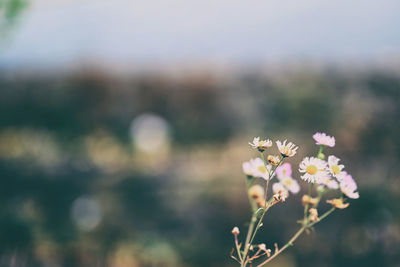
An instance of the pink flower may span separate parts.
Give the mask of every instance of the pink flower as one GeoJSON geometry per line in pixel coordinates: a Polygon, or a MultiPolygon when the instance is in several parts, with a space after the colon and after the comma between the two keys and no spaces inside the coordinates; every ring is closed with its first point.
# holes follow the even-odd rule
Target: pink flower
{"type": "Polygon", "coordinates": [[[357,185],[351,175],[344,172],[345,173],[340,183],[340,188],[343,193],[348,197],[354,199],[360,198],[359,197],[359,193],[355,191],[357,190],[357,185]]]}
{"type": "Polygon", "coordinates": [[[333,136],[329,136],[324,133],[320,133],[318,132],[314,134],[313,137],[316,142],[317,145],[323,145],[331,147],[334,147],[335,145],[335,138],[333,136]]]}
{"type": "Polygon", "coordinates": [[[292,171],[291,164],[289,163],[284,163],[276,169],[277,178],[281,180],[281,178],[286,177],[291,177],[292,175],[292,171]]]}

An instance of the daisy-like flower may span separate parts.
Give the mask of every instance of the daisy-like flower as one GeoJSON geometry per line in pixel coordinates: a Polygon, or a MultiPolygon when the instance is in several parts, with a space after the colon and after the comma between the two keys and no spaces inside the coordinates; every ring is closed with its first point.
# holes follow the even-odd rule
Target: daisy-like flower
{"type": "Polygon", "coordinates": [[[289,195],[289,194],[288,190],[280,183],[274,183],[272,186],[273,193],[277,196],[278,200],[281,199],[283,200],[284,202],[289,195]]]}
{"type": "Polygon", "coordinates": [[[339,164],[340,159],[332,155],[328,157],[328,171],[335,177],[340,181],[342,176],[344,165],[339,164]]]}
{"type": "Polygon", "coordinates": [[[297,151],[298,147],[294,144],[291,142],[290,142],[287,144],[286,145],[287,140],[283,140],[285,141],[282,143],[280,141],[276,141],[276,143],[278,147],[278,149],[283,157],[291,157],[295,155],[297,151]]]}
{"type": "Polygon", "coordinates": [[[269,174],[272,168],[272,166],[270,165],[265,165],[262,159],[258,158],[250,160],[250,163],[254,169],[254,176],[262,178],[266,180],[270,179],[269,174]]]}
{"type": "Polygon", "coordinates": [[[328,176],[328,174],[326,170],[327,163],[323,160],[317,158],[311,157],[305,157],[299,166],[299,172],[304,173],[301,177],[304,180],[308,182],[312,182],[313,183],[318,182],[323,178],[327,176],[328,176]]]}
{"type": "Polygon", "coordinates": [[[292,193],[296,194],[300,191],[300,187],[297,181],[291,177],[289,176],[284,176],[280,181],[280,182],[286,189],[292,193]]]}
{"type": "Polygon", "coordinates": [[[320,133],[318,132],[313,135],[313,139],[315,140],[317,145],[323,145],[331,147],[334,147],[335,145],[335,138],[333,136],[329,136],[324,133],[320,133]]]}
{"type": "Polygon", "coordinates": [[[266,149],[272,146],[272,141],[268,139],[266,140],[260,140],[260,137],[254,137],[253,141],[250,143],[249,141],[249,145],[253,147],[254,149],[258,149],[261,153],[262,152],[266,149]]]}
{"type": "Polygon", "coordinates": [[[284,177],[288,176],[291,177],[292,175],[292,171],[291,164],[289,163],[285,163],[278,167],[277,166],[276,173],[279,180],[280,180],[284,177]]]}
{"type": "Polygon", "coordinates": [[[338,182],[329,176],[327,174],[327,176],[320,178],[318,182],[321,185],[325,186],[330,189],[338,189],[339,187],[339,186],[338,182]]]}
{"type": "Polygon", "coordinates": [[[346,173],[347,174],[343,175],[343,179],[340,182],[340,188],[343,193],[348,197],[354,199],[355,199],[359,198],[359,194],[360,193],[356,192],[357,188],[357,185],[351,175],[346,173]]]}

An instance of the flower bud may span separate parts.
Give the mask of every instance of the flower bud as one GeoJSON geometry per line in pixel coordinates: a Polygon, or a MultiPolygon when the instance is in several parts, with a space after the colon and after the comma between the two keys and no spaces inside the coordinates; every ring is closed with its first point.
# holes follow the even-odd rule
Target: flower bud
{"type": "Polygon", "coordinates": [[[270,164],[274,166],[277,166],[279,163],[280,162],[279,157],[271,155],[268,155],[267,159],[270,164]]]}
{"type": "Polygon", "coordinates": [[[238,227],[234,227],[232,230],[232,234],[234,235],[238,235],[240,232],[238,227]]]}
{"type": "Polygon", "coordinates": [[[258,206],[262,206],[265,202],[264,197],[264,193],[265,191],[263,187],[257,184],[250,187],[248,192],[250,197],[253,199],[258,206]]]}
{"type": "Polygon", "coordinates": [[[313,222],[314,222],[319,220],[318,215],[318,213],[317,209],[313,208],[312,207],[309,211],[310,215],[310,221],[313,222]]]}
{"type": "Polygon", "coordinates": [[[302,199],[302,203],[305,207],[307,204],[307,203],[312,206],[316,205],[318,203],[318,199],[316,198],[309,197],[308,195],[303,195],[302,199]]]}
{"type": "Polygon", "coordinates": [[[343,203],[343,200],[339,198],[337,198],[335,199],[327,200],[326,202],[330,204],[334,207],[340,209],[344,209],[348,207],[349,205],[349,203],[343,203]]]}

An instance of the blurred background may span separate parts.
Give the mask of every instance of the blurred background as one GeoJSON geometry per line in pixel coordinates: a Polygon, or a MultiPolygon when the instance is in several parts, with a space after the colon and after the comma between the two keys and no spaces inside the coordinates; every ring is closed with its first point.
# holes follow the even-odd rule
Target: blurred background
{"type": "MultiPolygon", "coordinates": [[[[172,0],[168,1],[96,0],[0,0],[0,266],[236,266],[228,256],[233,245],[232,228],[239,225],[243,239],[251,213],[245,190],[245,180],[240,163],[258,155],[246,144],[255,136],[292,141],[300,146],[298,154],[289,160],[295,170],[303,157],[318,152],[311,136],[318,130],[335,136],[337,146],[328,152],[340,157],[359,185],[360,199],[352,201],[348,209],[336,212],[274,261],[270,266],[400,266],[400,138],[400,3],[396,1],[261,1],[202,1],[172,0]]],[[[272,248],[275,241],[282,246],[297,229],[296,220],[302,217],[301,194],[289,197],[286,203],[272,209],[257,240],[272,248]]],[[[301,180],[302,192],[306,192],[307,185],[301,180]]],[[[296,170],[293,177],[300,179],[296,170]]]]}

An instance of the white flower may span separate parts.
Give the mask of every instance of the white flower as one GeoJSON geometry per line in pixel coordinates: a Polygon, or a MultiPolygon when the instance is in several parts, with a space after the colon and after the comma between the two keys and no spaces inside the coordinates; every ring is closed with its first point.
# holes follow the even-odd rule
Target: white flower
{"type": "Polygon", "coordinates": [[[334,189],[338,189],[339,187],[339,186],[338,182],[331,177],[327,175],[328,176],[322,177],[320,178],[318,182],[318,183],[327,187],[327,188],[334,189]]]}
{"type": "Polygon", "coordinates": [[[271,172],[272,166],[270,165],[265,165],[263,160],[259,158],[254,159],[250,160],[250,163],[254,169],[254,175],[255,177],[259,177],[264,179],[267,180],[273,177],[269,177],[269,173],[271,172]]]}
{"type": "Polygon", "coordinates": [[[255,169],[253,165],[252,166],[251,162],[244,162],[242,165],[243,172],[248,176],[255,176],[255,169]]]}
{"type": "Polygon", "coordinates": [[[312,157],[305,157],[299,166],[299,172],[304,173],[301,177],[304,180],[308,182],[312,182],[313,183],[318,182],[323,178],[327,176],[328,176],[328,174],[326,170],[327,163],[324,161],[320,159],[312,157]]]}
{"type": "Polygon", "coordinates": [[[357,185],[351,175],[344,172],[346,174],[344,174],[340,183],[340,188],[343,193],[348,197],[354,199],[360,198],[359,197],[359,193],[354,191],[358,190],[357,189],[357,185]]]}
{"type": "Polygon", "coordinates": [[[280,179],[287,176],[291,177],[292,175],[292,169],[290,163],[285,163],[278,167],[277,166],[276,172],[278,179],[280,179]]]}
{"type": "Polygon", "coordinates": [[[335,138],[333,136],[329,136],[324,133],[320,133],[318,132],[314,134],[313,137],[316,142],[317,145],[323,145],[331,147],[334,147],[335,145],[335,138]]]}
{"type": "Polygon", "coordinates": [[[282,143],[280,141],[276,141],[277,147],[278,145],[278,150],[279,150],[282,156],[287,157],[291,157],[295,155],[297,151],[298,147],[294,144],[291,142],[290,142],[287,144],[286,145],[287,140],[283,140],[285,141],[282,143]]]}
{"type": "Polygon", "coordinates": [[[296,194],[297,193],[300,191],[300,187],[297,181],[293,179],[293,178],[289,176],[286,176],[281,179],[280,178],[280,183],[289,191],[292,193],[296,194]]]}
{"type": "Polygon", "coordinates": [[[260,137],[254,137],[254,138],[251,144],[249,141],[249,145],[253,147],[255,149],[257,149],[262,152],[263,151],[268,148],[272,146],[272,141],[268,139],[266,140],[260,140],[260,137]]]}
{"type": "Polygon", "coordinates": [[[340,159],[332,155],[328,157],[328,171],[335,177],[340,181],[342,176],[341,173],[343,173],[343,171],[344,165],[339,165],[339,163],[340,159]]]}

